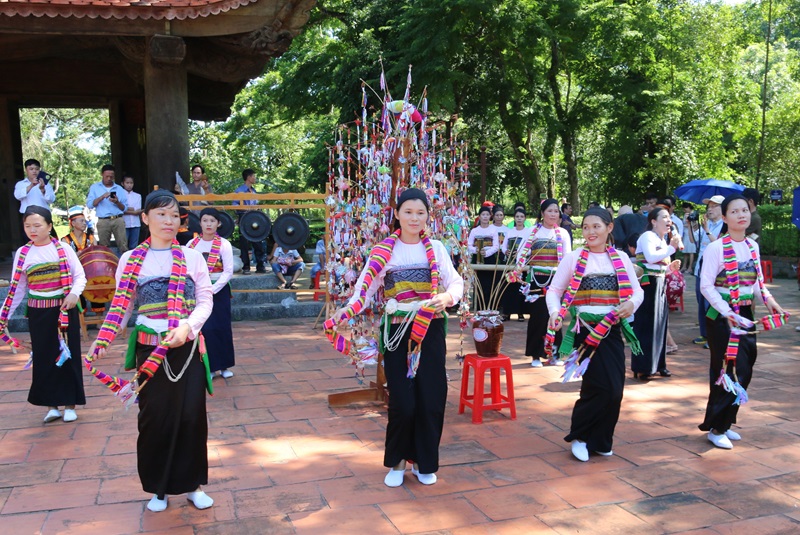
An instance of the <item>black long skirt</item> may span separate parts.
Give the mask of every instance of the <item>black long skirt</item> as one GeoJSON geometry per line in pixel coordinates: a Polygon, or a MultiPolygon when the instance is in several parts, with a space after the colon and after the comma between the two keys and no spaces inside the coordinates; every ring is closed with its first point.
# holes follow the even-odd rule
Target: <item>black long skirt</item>
{"type": "Polygon", "coordinates": [[[521,315],[525,313],[524,306],[525,302],[525,298],[520,291],[521,283],[509,283],[506,287],[501,300],[501,304],[502,312],[507,315],[514,314],[521,315]]]}
{"type": "MultiPolygon", "coordinates": [[[[173,382],[168,378],[162,365],[142,389],[139,396],[137,455],[138,472],[144,491],[160,496],[181,494],[193,491],[208,481],[207,437],[208,433],[205,391],[206,379],[205,368],[196,350],[187,369],[179,381],[173,382]]],[[[192,342],[188,340],[183,346],[170,350],[167,355],[173,374],[179,374],[191,352],[192,342]]],[[[136,343],[137,366],[142,364],[152,352],[153,347],[136,343]]]]}
{"type": "Polygon", "coordinates": [[[633,324],[634,332],[641,345],[642,353],[631,357],[632,372],[652,375],[659,371],[666,369],[666,344],[668,324],[668,305],[666,297],[666,288],[665,277],[655,277],[651,275],[649,279],[649,284],[643,286],[644,296],[642,304],[636,312],[633,324]]]}
{"type": "Polygon", "coordinates": [[[72,356],[61,367],[55,366],[60,353],[59,336],[59,307],[43,308],[29,307],[27,316],[31,333],[31,346],[33,354],[32,383],[29,392],[28,401],[31,405],[52,407],[78,405],[86,405],[82,372],[82,354],[81,350],[79,313],[76,306],[69,311],[69,326],[67,330],[67,343],[72,356]]]}
{"type": "MultiPolygon", "coordinates": [[[[723,365],[730,334],[730,327],[727,319],[720,315],[714,321],[706,317],[707,336],[710,352],[709,384],[710,389],[704,422],[698,426],[702,431],[709,431],[713,429],[719,433],[724,433],[736,422],[739,406],[732,404],[737,396],[733,393],[726,392],[722,386],[714,384],[719,377],[723,365]]],[[[740,384],[747,389],[751,381],[753,368],[757,358],[757,346],[756,335],[741,335],[739,341],[735,370],[740,384]]],[[[742,306],[740,310],[740,315],[752,320],[753,315],[751,306],[742,306]]],[[[733,369],[728,370],[732,377],[733,369]]]]}
{"type": "MultiPolygon", "coordinates": [[[[549,319],[549,315],[544,292],[534,284],[532,283],[530,293],[539,296],[533,303],[527,303],[530,313],[527,330],[525,355],[537,359],[541,359],[545,358],[544,345],[544,339],[546,335],[549,319]]],[[[560,328],[556,333],[554,348],[561,344],[562,336],[560,328]]],[[[540,284],[548,279],[539,278],[540,284]]]]}
{"type": "MultiPolygon", "coordinates": [[[[599,345],[583,377],[579,398],[573,409],[570,433],[565,437],[565,441],[580,440],[586,442],[588,451],[607,452],[612,451],[614,430],[619,418],[625,379],[625,360],[624,345],[619,326],[615,325],[607,336],[599,345]]],[[[588,334],[586,328],[576,335],[576,348],[588,334]]]]}
{"type": "MultiPolygon", "coordinates": [[[[420,473],[433,473],[439,470],[439,446],[442,434],[447,393],[445,324],[443,319],[433,319],[422,343],[420,362],[415,379],[407,378],[407,350],[411,329],[409,328],[395,351],[387,352],[384,356],[384,366],[389,392],[388,419],[385,444],[384,465],[392,468],[404,460],[410,460],[418,463],[420,473]]],[[[397,331],[398,325],[391,325],[390,335],[397,331]]]]}
{"type": "Polygon", "coordinates": [[[231,318],[231,291],[229,285],[225,285],[213,298],[213,309],[210,316],[202,328],[209,357],[210,371],[213,372],[233,367],[235,363],[235,357],[232,333],[231,318]]]}

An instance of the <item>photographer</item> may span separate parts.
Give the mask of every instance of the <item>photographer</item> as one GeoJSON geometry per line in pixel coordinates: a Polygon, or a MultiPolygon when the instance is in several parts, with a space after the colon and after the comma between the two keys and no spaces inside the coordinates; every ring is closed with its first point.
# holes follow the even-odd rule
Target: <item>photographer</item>
{"type": "Polygon", "coordinates": [[[102,178],[101,182],[95,183],[90,187],[86,203],[88,207],[95,209],[98,219],[97,228],[99,245],[110,247],[112,233],[116,240],[116,244],[120,255],[128,250],[126,227],[123,215],[127,207],[127,191],[115,182],[115,167],[107,164],[103,166],[101,170],[102,178]]]}
{"type": "MultiPolygon", "coordinates": [[[[26,177],[15,184],[14,195],[16,199],[20,201],[20,216],[24,213],[29,206],[39,206],[49,210],[50,206],[55,200],[55,194],[52,187],[40,171],[40,161],[33,159],[29,159],[24,162],[26,177]]],[[[23,245],[28,242],[27,236],[23,233],[22,237],[23,241],[23,245]]]]}
{"type": "Polygon", "coordinates": [[[699,217],[699,230],[693,234],[699,250],[694,272],[696,279],[696,295],[698,303],[698,321],[700,329],[700,337],[694,339],[693,343],[708,347],[706,336],[706,325],[705,318],[708,305],[700,290],[700,273],[703,255],[707,246],[719,237],[723,225],[721,205],[724,200],[723,195],[716,195],[708,199],[704,199],[703,203],[707,205],[706,214],[699,217]]]}

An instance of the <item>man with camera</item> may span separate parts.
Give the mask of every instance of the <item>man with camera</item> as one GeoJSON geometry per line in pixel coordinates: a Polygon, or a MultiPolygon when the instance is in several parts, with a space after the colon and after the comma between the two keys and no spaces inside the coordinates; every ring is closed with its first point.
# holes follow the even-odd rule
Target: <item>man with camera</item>
{"type": "Polygon", "coordinates": [[[706,214],[699,217],[699,230],[694,234],[698,248],[698,254],[694,274],[696,278],[696,295],[698,303],[698,320],[700,332],[700,337],[693,339],[694,343],[708,348],[705,317],[709,305],[700,291],[700,274],[703,255],[708,245],[719,238],[723,225],[721,205],[724,200],[723,195],[715,195],[702,201],[706,206],[706,214]]]}
{"type": "Polygon", "coordinates": [[[48,209],[51,204],[55,201],[55,194],[53,188],[49,183],[47,174],[41,172],[39,160],[29,159],[24,162],[26,177],[15,184],[14,194],[16,199],[20,201],[20,214],[24,213],[28,206],[33,205],[39,206],[48,209]]]}
{"type": "MultiPolygon", "coordinates": [[[[55,200],[55,194],[53,189],[49,182],[47,173],[42,172],[40,162],[35,159],[29,159],[24,162],[26,177],[15,184],[14,197],[20,201],[20,214],[24,213],[28,206],[35,205],[49,210],[51,205],[55,200]]],[[[22,233],[23,244],[27,243],[28,239],[24,232],[22,233]]]]}
{"type": "Polygon", "coordinates": [[[101,182],[95,183],[90,187],[86,202],[87,206],[95,209],[98,220],[97,226],[98,236],[98,244],[103,246],[110,247],[112,233],[116,240],[116,244],[120,255],[128,250],[126,227],[123,215],[127,207],[127,191],[115,182],[115,167],[108,164],[103,166],[101,170],[102,178],[101,182]]]}

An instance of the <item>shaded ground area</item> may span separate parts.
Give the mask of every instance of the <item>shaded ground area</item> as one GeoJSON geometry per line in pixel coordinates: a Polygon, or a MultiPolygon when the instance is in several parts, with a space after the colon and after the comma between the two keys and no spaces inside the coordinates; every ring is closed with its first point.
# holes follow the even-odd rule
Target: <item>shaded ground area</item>
{"type": "MultiPolygon", "coordinates": [[[[438,484],[424,488],[408,473],[405,486],[391,490],[383,485],[382,449],[386,409],[378,404],[329,408],[327,393],[360,387],[352,369],[330,347],[320,331],[312,330],[313,319],[234,323],[237,357],[234,378],[216,380],[216,394],[208,401],[210,483],[205,489],[217,501],[212,509],[198,512],[183,496],[172,497],[167,512],[155,514],[145,510],[146,499],[135,472],[136,411],[126,412],[99,382],[86,376],[88,402],[75,423],[40,423],[46,410],[26,404],[30,372],[21,370],[27,357],[0,348],[0,524],[3,533],[105,533],[235,534],[268,533],[372,534],[395,533],[479,534],[582,533],[796,533],[800,531],[800,351],[800,335],[791,326],[760,336],[760,353],[750,391],[751,402],[741,410],[738,430],[744,438],[730,451],[716,450],[696,427],[702,418],[707,392],[707,351],[690,343],[696,335],[693,295],[687,295],[686,313],[671,313],[672,331],[681,349],[667,361],[675,376],[642,382],[629,377],[612,458],[592,456],[588,463],[575,462],[563,440],[580,384],[559,382],[560,368],[531,369],[523,354],[525,323],[507,322],[504,350],[513,359],[518,419],[509,421],[508,410],[484,414],[484,424],[472,425],[470,411],[457,415],[461,368],[453,357],[459,348],[458,323],[451,319],[448,367],[450,384],[438,484]]],[[[783,305],[800,313],[800,295],[793,280],[771,286],[783,305]]],[[[116,341],[103,368],[120,369],[123,341],[116,341]]]]}

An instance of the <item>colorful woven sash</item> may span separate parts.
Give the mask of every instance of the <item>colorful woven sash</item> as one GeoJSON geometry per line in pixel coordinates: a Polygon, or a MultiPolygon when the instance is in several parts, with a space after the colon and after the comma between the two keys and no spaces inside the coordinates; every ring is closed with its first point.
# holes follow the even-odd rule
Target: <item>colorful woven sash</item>
{"type": "MultiPolygon", "coordinates": [[[[723,259],[726,276],[726,285],[729,289],[730,305],[734,313],[738,315],[740,311],[740,280],[738,266],[738,260],[733,245],[733,241],[730,234],[726,234],[722,237],[723,259]]],[[[751,258],[755,266],[758,285],[765,305],[770,294],[764,284],[764,280],[760,268],[760,262],[753,246],[749,239],[745,238],[745,242],[749,248],[751,258]]],[[[726,351],[725,362],[735,362],[738,353],[739,339],[740,335],[731,330],[729,341],[726,351]]]]}
{"type": "MultiPolygon", "coordinates": [[[[209,273],[219,272],[220,270],[217,266],[220,262],[221,256],[220,252],[221,248],[221,242],[222,238],[216,232],[212,241],[211,248],[206,261],[209,273]]],[[[195,249],[202,239],[202,236],[197,236],[186,245],[190,248],[195,249]]]]}
{"type": "MultiPolygon", "coordinates": [[[[536,235],[541,228],[543,228],[543,225],[540,221],[532,230],[525,241],[518,255],[518,258],[516,266],[516,270],[519,274],[530,260],[532,246],[536,239],[536,235]]],[[[560,263],[563,258],[563,238],[559,229],[559,227],[555,227],[554,231],[556,238],[556,264],[560,263]]]]}
{"type": "MultiPolygon", "coordinates": [[[[16,263],[7,295],[0,312],[0,339],[14,348],[19,347],[19,341],[9,336],[6,329],[9,318],[11,305],[24,269],[24,263],[27,255],[33,246],[33,242],[29,242],[20,249],[18,259],[16,263]]],[[[65,296],[69,294],[71,290],[73,281],[65,250],[59,240],[51,239],[51,243],[55,246],[58,254],[59,269],[60,275],[60,286],[65,296]]],[[[59,315],[59,325],[61,330],[66,330],[68,326],[68,311],[62,309],[59,315]]]]}
{"type": "MultiPolygon", "coordinates": [[[[374,280],[383,270],[391,258],[394,246],[401,233],[400,228],[374,246],[367,262],[365,277],[357,291],[358,299],[352,304],[346,307],[338,317],[334,316],[325,321],[323,326],[326,336],[337,351],[350,357],[355,364],[358,359],[352,343],[336,331],[336,327],[344,321],[352,318],[363,311],[366,301],[367,291],[374,280]]],[[[412,337],[409,342],[409,357],[415,343],[419,346],[426,333],[433,315],[423,310],[427,307],[422,307],[415,317],[412,327],[412,337]]],[[[426,256],[431,269],[431,296],[435,296],[438,290],[439,272],[432,244],[429,238],[425,233],[421,233],[420,237],[425,248],[426,256]]],[[[418,346],[414,358],[409,358],[409,375],[415,372],[419,364],[418,346]],[[415,366],[411,366],[412,359],[416,361],[415,366]]]]}
{"type": "MultiPolygon", "coordinates": [[[[562,322],[568,311],[572,306],[576,295],[579,289],[584,276],[589,255],[589,249],[584,247],[581,251],[569,286],[562,299],[562,305],[557,316],[562,322]]],[[[632,295],[633,291],[631,282],[624,264],[618,252],[615,248],[608,246],[606,251],[610,258],[618,280],[619,296],[619,304],[623,303],[629,299],[632,295]]],[[[545,338],[545,345],[544,349],[547,356],[552,358],[552,350],[555,339],[555,333],[552,329],[548,328],[545,338]]]]}
{"type": "MultiPolygon", "coordinates": [[[[137,393],[156,372],[166,356],[169,347],[162,344],[158,345],[136,373],[131,382],[104,373],[94,366],[93,362],[101,348],[107,348],[119,332],[126,312],[130,306],[143,262],[150,248],[150,238],[134,249],[127,262],[113,298],[110,309],[100,330],[94,351],[86,356],[84,360],[88,371],[117,395],[126,392],[124,400],[137,393]],[[142,374],[145,380],[133,391],[131,383],[136,382],[142,374]]],[[[184,255],[179,243],[174,240],[171,247],[173,260],[167,293],[168,313],[168,327],[170,331],[178,327],[180,320],[186,313],[184,302],[184,291],[187,267],[184,255]]]]}
{"type": "MultiPolygon", "coordinates": [[[[736,371],[736,362],[739,349],[741,333],[737,329],[731,329],[725,355],[725,363],[715,384],[722,386],[727,391],[736,395],[733,404],[740,405],[748,402],[748,396],[744,387],[739,383],[736,371]],[[732,373],[732,378],[728,373],[729,368],[732,373]]],[[[740,310],[740,281],[737,256],[733,246],[733,241],[729,233],[722,236],[723,259],[726,277],[726,285],[729,289],[730,306],[734,314],[738,317],[740,310]]],[[[750,254],[756,270],[757,280],[762,299],[766,303],[770,295],[765,286],[758,256],[752,243],[749,239],[745,238],[750,254]]]]}

